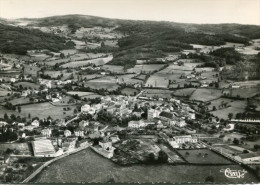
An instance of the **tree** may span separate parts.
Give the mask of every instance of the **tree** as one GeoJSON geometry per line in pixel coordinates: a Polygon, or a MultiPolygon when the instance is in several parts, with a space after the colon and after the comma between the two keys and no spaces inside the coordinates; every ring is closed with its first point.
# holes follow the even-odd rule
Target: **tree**
{"type": "Polygon", "coordinates": [[[213,111],[217,110],[216,109],[216,106],[213,106],[212,112],[213,111]]]}
{"type": "Polygon", "coordinates": [[[18,112],[21,113],[21,108],[22,107],[18,106],[18,112]]]}
{"type": "Polygon", "coordinates": [[[29,120],[31,118],[31,114],[29,112],[28,116],[29,120]]]}
{"type": "Polygon", "coordinates": [[[239,144],[239,140],[236,138],[234,138],[233,143],[233,144],[238,145],[239,144]]]}
{"type": "Polygon", "coordinates": [[[211,176],[208,176],[205,178],[205,182],[214,182],[214,177],[210,175],[211,176]]]}
{"type": "Polygon", "coordinates": [[[4,117],[4,119],[7,120],[10,118],[8,116],[5,112],[4,117]]]}
{"type": "Polygon", "coordinates": [[[159,152],[158,161],[160,163],[166,163],[168,160],[168,156],[164,151],[160,150],[159,152]]]}
{"type": "Polygon", "coordinates": [[[228,116],[229,119],[231,120],[233,117],[233,113],[229,113],[228,116]]]}

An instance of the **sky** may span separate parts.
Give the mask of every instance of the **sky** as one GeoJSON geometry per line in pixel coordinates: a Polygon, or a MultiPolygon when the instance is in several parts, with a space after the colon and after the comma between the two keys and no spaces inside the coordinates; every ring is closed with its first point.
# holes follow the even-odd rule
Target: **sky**
{"type": "Polygon", "coordinates": [[[74,14],[78,14],[91,15],[110,18],[128,19],[137,20],[145,20],[168,21],[190,23],[230,23],[251,24],[260,25],[260,0],[0,0],[0,18],[35,18],[59,15],[74,14]]]}

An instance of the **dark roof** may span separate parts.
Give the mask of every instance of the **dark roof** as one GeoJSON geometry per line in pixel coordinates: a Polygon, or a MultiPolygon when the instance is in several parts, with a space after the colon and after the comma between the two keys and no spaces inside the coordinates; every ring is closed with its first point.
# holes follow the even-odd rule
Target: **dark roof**
{"type": "Polygon", "coordinates": [[[161,112],[159,116],[165,117],[171,119],[174,117],[172,113],[163,111],[164,112],[161,112]]]}

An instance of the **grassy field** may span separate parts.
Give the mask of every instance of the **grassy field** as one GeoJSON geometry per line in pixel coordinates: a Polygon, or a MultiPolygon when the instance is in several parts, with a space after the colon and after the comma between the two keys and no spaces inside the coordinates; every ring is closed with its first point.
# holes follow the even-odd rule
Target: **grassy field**
{"type": "Polygon", "coordinates": [[[67,111],[63,111],[63,108],[65,107],[59,106],[54,106],[47,102],[45,103],[40,103],[36,104],[26,105],[21,106],[21,112],[20,114],[26,117],[27,117],[29,113],[31,114],[31,118],[35,117],[39,117],[41,119],[46,118],[49,116],[50,116],[54,119],[60,119],[64,118],[69,115],[73,115],[73,111],[76,107],[75,105],[67,106],[71,108],[71,110],[67,111]],[[66,112],[66,114],[63,114],[63,112],[66,112]]]}
{"type": "Polygon", "coordinates": [[[201,101],[205,102],[208,101],[219,98],[220,96],[221,98],[221,90],[213,89],[200,88],[196,89],[192,95],[191,94],[190,100],[194,100],[201,101]]]}
{"type": "Polygon", "coordinates": [[[3,90],[0,91],[0,96],[2,97],[3,96],[7,96],[7,94],[11,93],[11,91],[3,90]]]}
{"type": "Polygon", "coordinates": [[[34,83],[28,82],[18,82],[14,84],[14,86],[19,87],[20,85],[24,87],[33,89],[38,90],[40,86],[40,85],[34,83]]]}
{"type": "Polygon", "coordinates": [[[226,119],[228,119],[228,115],[229,113],[233,113],[234,117],[237,113],[242,113],[244,112],[247,105],[247,102],[244,100],[238,100],[234,101],[227,104],[231,106],[230,107],[214,111],[210,112],[214,115],[220,118],[221,120],[221,118],[226,119]]]}
{"type": "Polygon", "coordinates": [[[110,71],[116,73],[124,73],[123,66],[115,65],[104,65],[102,68],[108,71],[110,71]]]}
{"type": "Polygon", "coordinates": [[[197,149],[195,150],[178,150],[178,154],[179,152],[189,163],[206,164],[232,164],[234,163],[221,156],[210,150],[206,149],[197,149]]]}
{"type": "Polygon", "coordinates": [[[91,92],[88,92],[76,91],[70,91],[66,93],[72,95],[78,94],[80,98],[82,96],[87,96],[95,93],[91,92]]]}
{"type": "Polygon", "coordinates": [[[71,68],[79,67],[84,66],[91,63],[92,64],[99,65],[97,66],[102,65],[103,65],[107,63],[113,59],[113,57],[111,56],[107,56],[109,57],[100,58],[85,60],[81,61],[77,61],[71,62],[61,65],[61,67],[66,68],[68,67],[71,68]]]}
{"type": "Polygon", "coordinates": [[[129,88],[127,87],[121,90],[121,94],[129,96],[133,96],[137,94],[138,94],[139,90],[133,88],[129,88]]]}
{"type": "Polygon", "coordinates": [[[150,65],[146,64],[148,65],[135,65],[134,68],[131,68],[127,70],[127,72],[132,73],[140,73],[142,71],[147,73],[152,72],[156,70],[158,70],[164,66],[164,64],[148,64],[150,65]]]}
{"type": "Polygon", "coordinates": [[[179,89],[174,91],[173,94],[175,96],[188,96],[192,95],[192,93],[197,89],[195,88],[187,88],[183,89],[179,89]]]}
{"type": "MultiPolygon", "coordinates": [[[[23,97],[19,98],[16,98],[8,102],[11,103],[14,105],[25,104],[30,103],[29,98],[23,97]]],[[[1,103],[4,104],[6,103],[1,103]]]]}
{"type": "Polygon", "coordinates": [[[205,182],[205,178],[211,174],[214,178],[214,183],[234,183],[255,182],[259,182],[249,171],[244,178],[228,178],[219,170],[229,168],[239,170],[243,168],[238,165],[201,166],[185,165],[165,165],[167,164],[159,165],[135,165],[126,167],[122,167],[101,156],[89,149],[87,149],[57,161],[44,170],[34,181],[34,183],[99,183],[106,183],[111,180],[116,183],[148,183],[165,182],[172,183],[205,182]]]}

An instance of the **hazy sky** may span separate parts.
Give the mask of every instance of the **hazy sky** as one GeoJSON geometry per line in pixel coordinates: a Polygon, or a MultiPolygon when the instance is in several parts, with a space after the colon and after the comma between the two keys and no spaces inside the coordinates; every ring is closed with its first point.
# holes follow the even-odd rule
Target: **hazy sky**
{"type": "Polygon", "coordinates": [[[0,17],[5,18],[25,18],[23,17],[31,18],[70,14],[79,14],[92,15],[111,18],[142,20],[160,20],[191,23],[230,23],[253,24],[260,25],[260,0],[0,0],[0,17]]]}

